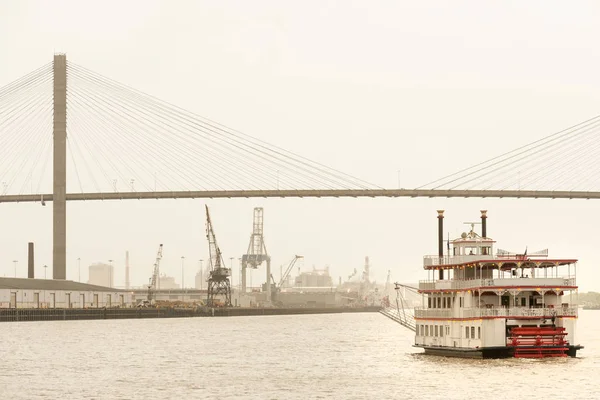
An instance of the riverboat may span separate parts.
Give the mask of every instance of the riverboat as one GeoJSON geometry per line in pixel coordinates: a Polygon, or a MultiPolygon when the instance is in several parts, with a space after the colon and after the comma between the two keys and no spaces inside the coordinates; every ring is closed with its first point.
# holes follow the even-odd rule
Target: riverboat
{"type": "Polygon", "coordinates": [[[418,291],[422,296],[423,306],[414,310],[415,346],[424,349],[426,354],[473,358],[536,358],[576,356],[576,351],[584,347],[576,343],[576,324],[578,315],[576,278],[577,260],[549,258],[547,250],[531,253],[526,250],[521,254],[495,249],[496,242],[487,236],[487,210],[481,210],[481,223],[470,223],[471,230],[448,242],[444,253],[443,225],[444,211],[438,209],[438,255],[424,256],[423,265],[428,274],[428,279],[419,283],[418,291]],[[476,233],[474,227],[481,224],[481,234],[476,233]]]}

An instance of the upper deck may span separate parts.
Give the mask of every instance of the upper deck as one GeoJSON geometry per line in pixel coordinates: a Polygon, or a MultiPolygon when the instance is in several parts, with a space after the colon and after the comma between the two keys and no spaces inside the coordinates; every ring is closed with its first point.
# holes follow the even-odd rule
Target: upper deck
{"type": "Polygon", "coordinates": [[[504,255],[498,254],[494,255],[480,254],[469,254],[467,255],[454,255],[441,257],[437,255],[427,255],[423,257],[423,265],[425,270],[440,269],[451,269],[465,267],[471,267],[509,270],[516,268],[545,268],[554,267],[576,263],[578,259],[551,259],[538,257],[534,258],[526,255],[508,254],[504,255]]]}
{"type": "Polygon", "coordinates": [[[446,253],[443,249],[443,234],[442,230],[443,210],[438,210],[439,226],[439,250],[438,255],[425,255],[423,261],[424,269],[429,270],[459,269],[469,267],[504,270],[509,270],[517,268],[546,268],[577,263],[577,259],[548,259],[548,249],[528,254],[527,247],[522,254],[514,253],[499,249],[495,251],[494,247],[496,242],[487,236],[486,227],[487,211],[482,209],[482,234],[475,233],[474,226],[478,222],[470,222],[471,228],[469,232],[463,232],[459,238],[452,240],[448,240],[446,253]]]}

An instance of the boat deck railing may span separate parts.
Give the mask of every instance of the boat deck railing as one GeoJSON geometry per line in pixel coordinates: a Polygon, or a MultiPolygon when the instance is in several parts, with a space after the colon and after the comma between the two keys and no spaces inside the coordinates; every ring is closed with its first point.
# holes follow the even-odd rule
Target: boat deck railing
{"type": "Polygon", "coordinates": [[[459,308],[458,310],[448,309],[437,309],[415,308],[415,318],[469,318],[492,317],[528,317],[551,318],[552,316],[561,317],[575,317],[579,314],[577,307],[565,307],[553,308],[549,307],[543,308],[515,307],[505,308],[507,307],[495,307],[493,308],[459,308]]]}
{"type": "Polygon", "coordinates": [[[414,332],[416,331],[416,323],[415,318],[413,314],[413,310],[400,309],[392,307],[388,307],[381,310],[380,309],[380,313],[391,319],[396,322],[414,332]]]}
{"type": "Polygon", "coordinates": [[[483,287],[515,287],[519,286],[532,287],[572,287],[576,286],[576,278],[572,277],[558,277],[556,278],[509,278],[479,279],[457,280],[458,279],[433,281],[425,280],[419,282],[419,290],[452,290],[471,289],[483,287]]]}
{"type": "Polygon", "coordinates": [[[464,254],[462,255],[445,255],[440,257],[439,255],[427,255],[423,256],[423,267],[425,268],[441,266],[460,265],[469,263],[482,262],[500,264],[536,265],[541,264],[548,266],[553,266],[566,265],[577,261],[573,259],[561,260],[549,260],[544,257],[533,259],[525,255],[515,255],[471,254],[464,254]]]}

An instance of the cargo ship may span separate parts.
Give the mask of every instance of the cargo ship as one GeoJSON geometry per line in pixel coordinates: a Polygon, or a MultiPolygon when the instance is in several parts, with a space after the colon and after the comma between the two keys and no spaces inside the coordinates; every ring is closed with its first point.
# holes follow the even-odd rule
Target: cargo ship
{"type": "Polygon", "coordinates": [[[578,308],[575,303],[577,288],[576,281],[577,259],[549,258],[547,250],[531,253],[526,250],[520,254],[495,248],[496,242],[487,236],[487,210],[481,210],[481,222],[470,223],[471,229],[456,239],[447,241],[447,253],[444,252],[443,228],[444,210],[438,210],[438,254],[424,257],[423,264],[429,279],[419,282],[418,291],[422,296],[423,306],[415,309],[411,327],[415,332],[415,347],[423,348],[426,354],[473,358],[501,358],[512,357],[521,358],[574,357],[583,346],[577,344],[576,327],[578,308]],[[481,224],[481,234],[476,233],[474,227],[481,224]]]}

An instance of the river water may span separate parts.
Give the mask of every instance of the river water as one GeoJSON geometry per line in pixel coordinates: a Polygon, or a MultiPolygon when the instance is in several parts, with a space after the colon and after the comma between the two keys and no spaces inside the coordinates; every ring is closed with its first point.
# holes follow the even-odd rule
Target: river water
{"type": "Polygon", "coordinates": [[[377,313],[213,318],[37,322],[0,323],[0,391],[2,399],[343,399],[469,399],[496,398],[500,399],[549,398],[600,399],[600,311],[582,310],[578,324],[579,342],[587,347],[576,358],[536,360],[511,359],[503,360],[466,360],[427,356],[411,347],[413,333],[377,313]]]}

